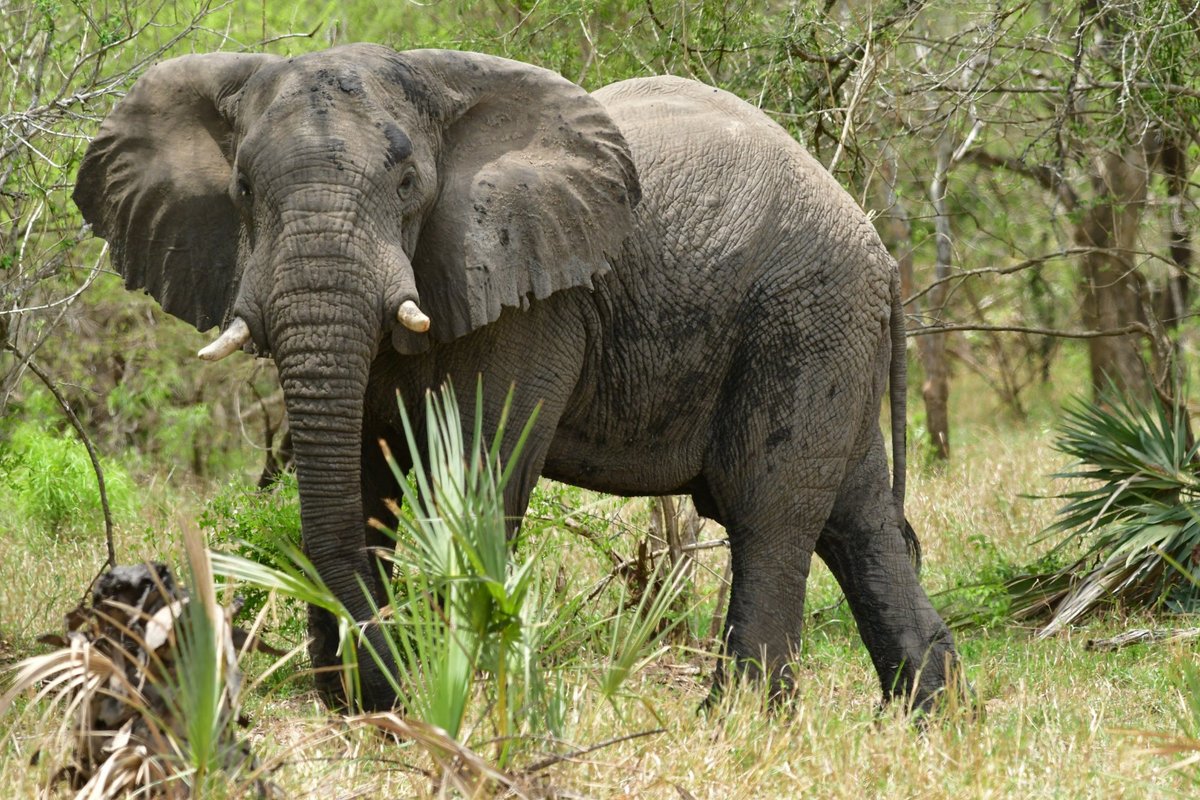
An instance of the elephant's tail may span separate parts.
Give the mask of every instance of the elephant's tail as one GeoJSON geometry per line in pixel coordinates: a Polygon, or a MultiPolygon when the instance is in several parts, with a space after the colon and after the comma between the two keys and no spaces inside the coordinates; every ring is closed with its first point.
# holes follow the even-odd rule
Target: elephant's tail
{"type": "Polygon", "coordinates": [[[914,566],[919,572],[921,562],[921,549],[919,539],[905,517],[904,510],[906,482],[907,382],[906,329],[900,286],[899,274],[897,270],[893,273],[892,288],[892,307],[890,323],[891,339],[891,360],[889,376],[889,392],[893,461],[893,481],[892,490],[901,530],[914,566]]]}

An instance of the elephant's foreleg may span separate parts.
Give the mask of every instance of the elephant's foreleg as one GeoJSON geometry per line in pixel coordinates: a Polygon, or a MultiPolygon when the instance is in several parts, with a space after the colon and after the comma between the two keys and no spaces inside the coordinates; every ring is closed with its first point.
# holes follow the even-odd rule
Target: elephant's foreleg
{"type": "Polygon", "coordinates": [[[368,560],[375,569],[370,582],[373,597],[378,607],[388,602],[383,584],[384,578],[392,574],[392,563],[384,557],[395,549],[395,539],[379,529],[370,522],[376,520],[390,530],[395,531],[396,518],[389,508],[389,501],[400,502],[400,489],[390,466],[387,462],[380,440],[385,441],[401,474],[407,473],[413,463],[407,444],[402,436],[384,426],[365,426],[362,460],[362,492],[365,526],[364,539],[368,551],[377,557],[368,560]]]}
{"type": "Polygon", "coordinates": [[[911,701],[915,708],[929,708],[954,677],[958,661],[951,634],[919,584],[897,517],[888,481],[888,470],[882,440],[877,433],[864,459],[851,468],[835,502],[833,513],[817,544],[817,551],[840,583],[880,679],[885,698],[911,701]]]}
{"type": "MultiPolygon", "coordinates": [[[[516,534],[521,525],[533,491],[539,481],[562,409],[565,398],[560,394],[542,400],[537,410],[538,416],[518,455],[518,459],[504,488],[503,498],[506,520],[506,532],[510,537],[516,534]]],[[[507,464],[513,457],[513,448],[525,421],[533,411],[533,406],[523,410],[518,403],[519,412],[510,416],[510,422],[501,451],[501,464],[507,464]]]]}

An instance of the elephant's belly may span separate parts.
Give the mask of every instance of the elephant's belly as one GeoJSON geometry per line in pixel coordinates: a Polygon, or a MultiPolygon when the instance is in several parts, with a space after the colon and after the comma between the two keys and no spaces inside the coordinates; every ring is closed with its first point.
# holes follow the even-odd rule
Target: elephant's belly
{"type": "Polygon", "coordinates": [[[656,443],[653,437],[597,442],[560,429],[552,443],[542,473],[551,479],[597,491],[623,495],[646,495],[679,493],[700,474],[707,442],[696,430],[686,439],[673,441],[668,445],[656,443]]]}

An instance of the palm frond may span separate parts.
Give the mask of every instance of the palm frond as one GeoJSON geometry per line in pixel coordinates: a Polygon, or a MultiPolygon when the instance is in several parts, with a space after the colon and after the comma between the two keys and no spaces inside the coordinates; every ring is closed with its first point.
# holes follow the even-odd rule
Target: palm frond
{"type": "MultiPolygon", "coordinates": [[[[218,786],[231,786],[254,768],[248,747],[233,734],[240,701],[241,680],[231,620],[236,609],[219,606],[211,580],[211,569],[198,534],[185,535],[191,596],[178,586],[164,564],[115,568],[99,578],[89,603],[70,612],[65,637],[50,637],[66,645],[54,652],[25,659],[12,668],[11,684],[0,699],[1,716],[22,696],[32,696],[24,712],[40,708],[43,714],[61,713],[64,721],[59,733],[74,741],[72,761],[56,774],[71,779],[79,798],[112,798],[130,795],[170,798],[208,795],[218,786]]],[[[245,787],[259,797],[268,796],[274,787],[252,776],[245,787]]]]}
{"type": "Polygon", "coordinates": [[[1054,447],[1075,460],[1070,467],[1054,475],[1078,486],[1054,497],[1066,501],[1053,524],[1044,531],[1044,537],[1061,536],[1051,554],[1073,557],[1067,565],[1051,573],[1023,573],[1009,583],[1012,615],[1019,619],[1050,615],[1039,636],[1050,636],[1102,606],[1118,599],[1127,606],[1151,608],[1166,603],[1182,609],[1196,604],[1200,595],[1188,579],[1200,575],[1200,466],[1197,462],[1198,445],[1192,440],[1184,407],[1168,408],[1156,397],[1147,403],[1111,390],[1100,402],[1076,400],[1064,410],[1054,447]]]}

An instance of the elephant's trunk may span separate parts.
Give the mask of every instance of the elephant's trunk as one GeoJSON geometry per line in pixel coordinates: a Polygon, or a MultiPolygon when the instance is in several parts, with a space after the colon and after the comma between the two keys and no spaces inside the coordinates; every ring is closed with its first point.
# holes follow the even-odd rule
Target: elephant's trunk
{"type": "MultiPolygon", "coordinates": [[[[363,272],[361,263],[347,266],[325,262],[279,270],[272,298],[268,305],[273,351],[285,397],[297,466],[304,548],[326,584],[358,621],[370,620],[372,611],[364,587],[373,586],[375,563],[365,550],[361,486],[361,447],[364,399],[369,369],[380,335],[380,300],[368,290],[351,290],[335,285],[297,287],[289,285],[293,278],[346,275],[349,268],[363,272]]],[[[311,652],[322,691],[336,698],[340,693],[340,678],[331,670],[339,665],[337,627],[329,615],[310,608],[311,652]]],[[[359,658],[364,707],[390,707],[395,696],[372,657],[360,648],[359,658]]],[[[387,658],[377,627],[370,636],[375,651],[387,658]]]]}

